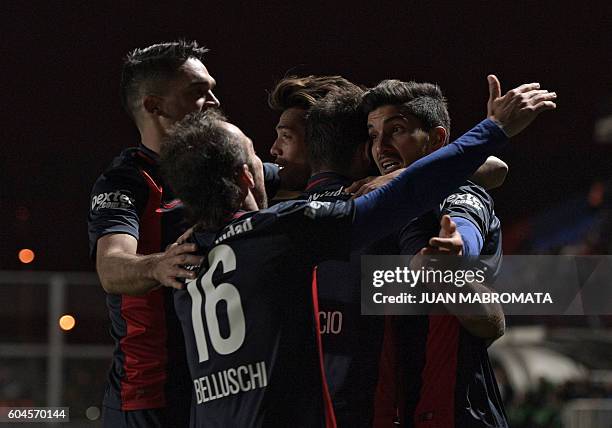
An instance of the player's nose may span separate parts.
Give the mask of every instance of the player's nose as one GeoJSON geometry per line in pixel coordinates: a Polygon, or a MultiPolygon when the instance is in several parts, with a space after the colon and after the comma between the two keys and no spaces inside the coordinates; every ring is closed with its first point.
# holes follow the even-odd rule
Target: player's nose
{"type": "Polygon", "coordinates": [[[206,99],[205,104],[205,108],[218,108],[220,107],[220,103],[219,99],[215,96],[213,92],[209,90],[206,99]]]}
{"type": "Polygon", "coordinates": [[[280,147],[279,141],[278,137],[274,142],[270,149],[270,154],[275,158],[282,156],[282,151],[280,147]]]}
{"type": "Polygon", "coordinates": [[[391,139],[389,134],[383,132],[379,137],[377,140],[378,143],[380,148],[378,149],[381,150],[391,147],[391,139]]]}
{"type": "Polygon", "coordinates": [[[388,143],[388,139],[383,136],[378,136],[377,138],[372,141],[372,149],[371,149],[374,159],[378,156],[383,152],[391,147],[388,143]]]}

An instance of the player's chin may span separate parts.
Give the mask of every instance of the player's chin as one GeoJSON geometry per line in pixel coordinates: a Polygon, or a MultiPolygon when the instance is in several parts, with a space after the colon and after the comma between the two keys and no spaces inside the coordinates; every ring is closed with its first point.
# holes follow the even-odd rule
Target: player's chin
{"type": "Polygon", "coordinates": [[[277,158],[273,161],[282,169],[283,169],[287,168],[288,164],[289,163],[284,160],[279,158],[277,158]]]}
{"type": "Polygon", "coordinates": [[[301,181],[310,176],[310,170],[307,165],[291,162],[287,162],[282,165],[279,164],[284,172],[284,177],[289,177],[297,182],[297,181],[301,181]]]}

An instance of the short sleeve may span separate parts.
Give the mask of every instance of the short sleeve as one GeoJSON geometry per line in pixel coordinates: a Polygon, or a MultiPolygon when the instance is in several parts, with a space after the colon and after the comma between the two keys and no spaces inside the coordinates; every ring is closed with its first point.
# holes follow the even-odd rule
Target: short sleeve
{"type": "Polygon", "coordinates": [[[146,204],[148,196],[148,187],[136,168],[119,168],[109,170],[99,177],[93,187],[90,199],[88,222],[90,257],[95,260],[97,240],[105,235],[115,233],[125,233],[139,239],[139,218],[146,204]]]}
{"type": "Polygon", "coordinates": [[[444,200],[440,207],[440,217],[447,214],[453,217],[461,217],[473,223],[479,231],[484,242],[489,232],[489,225],[494,216],[492,199],[482,187],[472,184],[460,186],[457,192],[453,193],[444,200]]]}

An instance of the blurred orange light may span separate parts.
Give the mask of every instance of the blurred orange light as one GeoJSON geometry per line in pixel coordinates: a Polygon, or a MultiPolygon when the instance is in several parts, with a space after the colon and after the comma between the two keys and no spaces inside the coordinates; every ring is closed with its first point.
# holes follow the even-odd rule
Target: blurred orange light
{"type": "Polygon", "coordinates": [[[74,317],[70,315],[64,315],[59,318],[59,325],[62,330],[67,331],[68,331],[74,328],[76,324],[76,321],[74,317]]]}
{"type": "Polygon", "coordinates": [[[27,264],[31,263],[34,259],[35,257],[35,253],[30,249],[25,248],[27,249],[21,249],[18,254],[18,257],[21,263],[27,264]]]}

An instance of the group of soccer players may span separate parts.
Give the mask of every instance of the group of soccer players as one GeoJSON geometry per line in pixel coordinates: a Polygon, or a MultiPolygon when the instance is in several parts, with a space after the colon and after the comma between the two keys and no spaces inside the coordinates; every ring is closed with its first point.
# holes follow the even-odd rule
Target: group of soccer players
{"type": "Polygon", "coordinates": [[[125,150],[98,179],[92,192],[89,220],[90,247],[107,299],[115,350],[104,399],[103,423],[109,427],[377,426],[500,427],[508,426],[485,348],[505,330],[500,306],[484,304],[480,316],[448,315],[439,316],[377,317],[360,315],[360,254],[444,253],[462,257],[485,255],[493,273],[501,262],[501,228],[486,189],[502,182],[506,166],[496,158],[486,160],[544,110],[554,109],[556,95],[529,83],[503,94],[496,76],[490,76],[486,119],[449,144],[450,120],[442,91],[434,84],[385,80],[367,91],[338,76],[287,77],[277,84],[269,98],[270,106],[281,113],[271,152],[279,166],[260,162],[250,139],[224,117],[212,91],[216,83],[202,62],[205,50],[192,41],[157,44],[131,52],[125,60],[121,85],[124,106],[141,133],[141,145],[125,150]],[[376,167],[381,176],[367,178],[376,167]]]}

